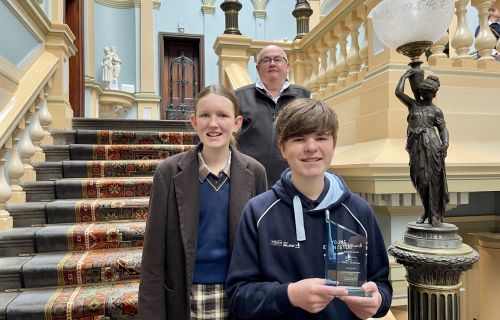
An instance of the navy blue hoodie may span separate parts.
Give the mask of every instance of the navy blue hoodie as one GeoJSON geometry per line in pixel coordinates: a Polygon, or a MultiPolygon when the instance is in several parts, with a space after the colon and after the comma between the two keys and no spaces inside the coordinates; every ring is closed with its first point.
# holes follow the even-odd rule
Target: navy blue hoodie
{"type": "Polygon", "coordinates": [[[350,191],[341,178],[331,173],[324,173],[328,181],[329,189],[321,202],[313,210],[306,210],[290,180],[290,172],[288,168],[270,190],[251,199],[245,207],[236,235],[226,286],[231,310],[235,317],[243,319],[358,319],[342,301],[335,299],[321,312],[314,314],[293,306],[288,298],[287,289],[289,283],[308,278],[325,278],[325,266],[326,216],[336,223],[340,224],[360,234],[367,234],[368,252],[367,281],[375,281],[382,297],[382,303],[375,317],[380,317],[386,314],[390,307],[392,298],[392,288],[388,280],[389,270],[388,256],[380,230],[370,206],[362,199],[350,191]]]}

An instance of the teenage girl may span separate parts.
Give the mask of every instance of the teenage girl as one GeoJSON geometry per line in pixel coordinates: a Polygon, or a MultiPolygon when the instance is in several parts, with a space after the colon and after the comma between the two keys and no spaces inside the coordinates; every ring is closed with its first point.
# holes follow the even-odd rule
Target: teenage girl
{"type": "Polygon", "coordinates": [[[202,90],[195,99],[195,112],[190,120],[201,142],[190,151],[170,157],[162,162],[155,171],[142,258],[139,294],[139,315],[142,320],[229,319],[229,314],[224,286],[236,230],[243,208],[249,199],[267,189],[265,168],[254,159],[239,152],[234,146],[234,135],[242,125],[237,99],[231,91],[220,86],[212,85],[202,90]]]}

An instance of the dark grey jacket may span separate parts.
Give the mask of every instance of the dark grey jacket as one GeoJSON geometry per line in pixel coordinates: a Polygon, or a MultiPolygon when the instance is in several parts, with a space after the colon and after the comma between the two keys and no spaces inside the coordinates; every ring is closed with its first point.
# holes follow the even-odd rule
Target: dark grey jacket
{"type": "MultiPolygon", "coordinates": [[[[139,318],[143,320],[190,320],[190,309],[189,294],[192,282],[196,255],[199,211],[199,181],[198,146],[187,152],[170,157],[161,163],[155,171],[152,194],[150,200],[150,210],[147,222],[144,246],[142,258],[139,294],[139,318]]],[[[244,206],[250,198],[264,192],[267,188],[264,168],[255,160],[232,148],[230,172],[229,220],[229,249],[231,253],[237,227],[244,206]]]]}
{"type": "Polygon", "coordinates": [[[277,115],[284,105],[294,98],[301,97],[310,98],[310,93],[306,88],[296,85],[291,84],[288,88],[284,90],[281,96],[276,103],[266,94],[264,90],[257,88],[254,83],[240,88],[235,91],[237,97],[239,102],[240,112],[243,117],[243,123],[242,128],[237,137],[238,149],[242,152],[258,160],[266,169],[268,182],[268,186],[272,186],[279,178],[282,172],[288,167],[286,162],[282,157],[277,145],[276,133],[274,127],[274,121],[277,115]]]}

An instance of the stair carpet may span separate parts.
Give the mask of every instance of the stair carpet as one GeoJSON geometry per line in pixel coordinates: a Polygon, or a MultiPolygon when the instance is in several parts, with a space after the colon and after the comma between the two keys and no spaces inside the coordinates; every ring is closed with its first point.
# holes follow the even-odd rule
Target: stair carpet
{"type": "MultiPolygon", "coordinates": [[[[175,122],[174,129],[181,127],[181,131],[169,131],[168,121],[160,122],[161,126],[157,131],[145,125],[150,131],[127,131],[119,127],[119,121],[113,121],[113,130],[78,129],[74,131],[53,133],[55,145],[43,146],[47,162],[33,164],[37,174],[37,181],[21,183],[27,198],[27,203],[7,205],[7,209],[14,218],[14,229],[0,233],[0,289],[5,292],[0,294],[0,319],[14,320],[23,319],[85,320],[90,319],[137,319],[137,298],[143,240],[153,173],[160,161],[172,155],[189,150],[199,141],[196,134],[189,131],[187,123],[175,122]]],[[[104,125],[103,121],[96,121],[97,125],[104,125]]],[[[85,125],[92,122],[87,119],[85,125]]]]}

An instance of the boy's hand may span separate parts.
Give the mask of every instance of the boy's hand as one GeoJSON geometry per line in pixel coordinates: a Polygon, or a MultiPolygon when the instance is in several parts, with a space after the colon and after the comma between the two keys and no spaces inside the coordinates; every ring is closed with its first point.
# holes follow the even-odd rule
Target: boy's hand
{"type": "Polygon", "coordinates": [[[333,300],[335,296],[346,295],[348,290],[332,286],[325,285],[326,280],[319,278],[312,278],[310,279],[306,279],[293,283],[288,286],[288,296],[292,304],[311,313],[316,313],[322,310],[333,300]]]}
{"type": "Polygon", "coordinates": [[[382,298],[378,290],[377,285],[373,282],[367,282],[361,287],[367,292],[371,292],[371,297],[365,297],[345,296],[339,297],[358,318],[362,319],[366,319],[374,315],[378,310],[382,302],[382,298]]]}

